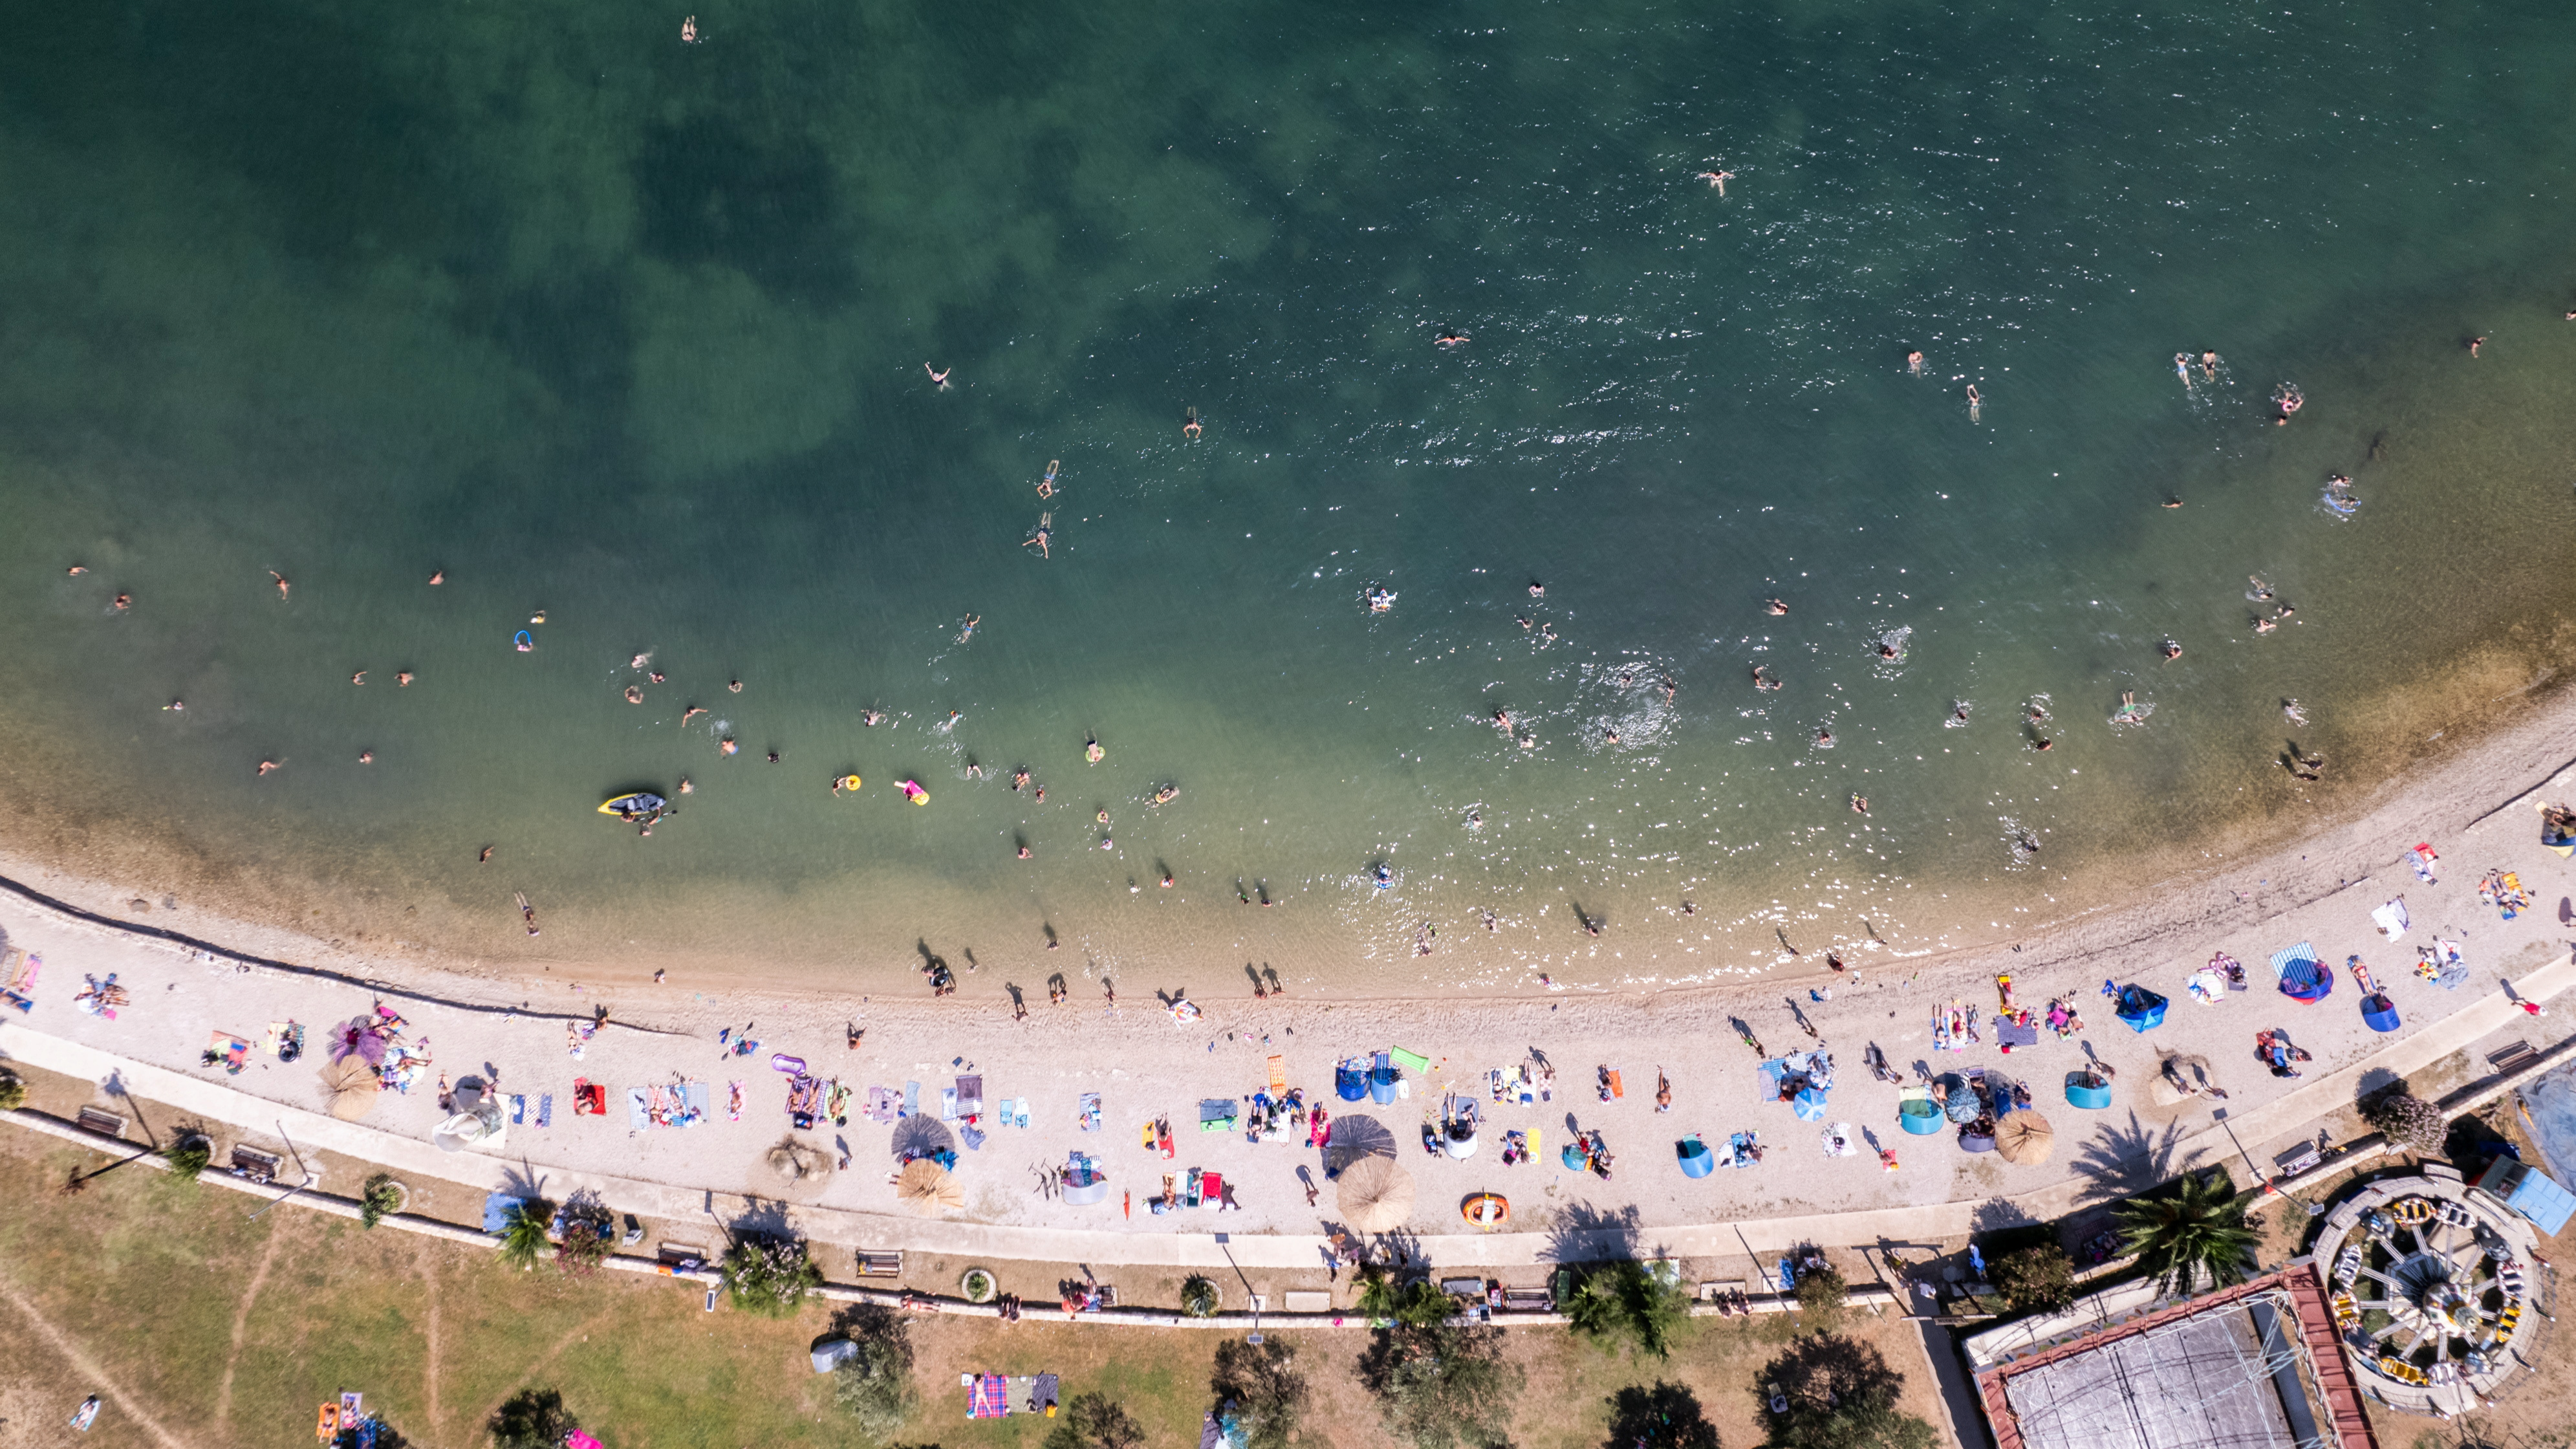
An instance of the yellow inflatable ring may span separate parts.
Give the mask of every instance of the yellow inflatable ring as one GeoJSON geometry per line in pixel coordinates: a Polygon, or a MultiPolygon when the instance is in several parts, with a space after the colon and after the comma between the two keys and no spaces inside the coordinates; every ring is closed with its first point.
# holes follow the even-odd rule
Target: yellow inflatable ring
{"type": "Polygon", "coordinates": [[[862,782],[861,777],[854,773],[842,777],[838,782],[840,789],[847,791],[856,791],[861,788],[862,782]]]}

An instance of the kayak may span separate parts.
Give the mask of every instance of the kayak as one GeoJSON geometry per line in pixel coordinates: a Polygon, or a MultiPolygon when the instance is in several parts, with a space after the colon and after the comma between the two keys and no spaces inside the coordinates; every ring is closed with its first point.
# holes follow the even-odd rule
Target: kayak
{"type": "Polygon", "coordinates": [[[611,798],[598,807],[599,813],[630,819],[666,808],[667,802],[662,796],[648,792],[635,792],[611,798]]]}
{"type": "Polygon", "coordinates": [[[1462,1216],[1469,1222],[1481,1228],[1494,1228],[1508,1221],[1510,1214],[1509,1202],[1499,1194],[1485,1192],[1469,1196],[1462,1206],[1462,1216]]]}

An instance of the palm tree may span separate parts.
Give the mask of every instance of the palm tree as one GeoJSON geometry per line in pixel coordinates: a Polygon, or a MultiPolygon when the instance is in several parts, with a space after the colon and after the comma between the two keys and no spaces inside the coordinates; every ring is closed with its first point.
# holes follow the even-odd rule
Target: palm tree
{"type": "Polygon", "coordinates": [[[2205,1273],[2215,1287],[2241,1282],[2253,1261],[2258,1232],[2246,1222],[2246,1212],[2258,1193],[2236,1193],[2223,1171],[2213,1170],[2204,1175],[2184,1174],[2168,1193],[2133,1198],[2115,1210],[2126,1251],[2138,1255],[2139,1266],[2167,1292],[2179,1294],[2194,1291],[2205,1273]]]}

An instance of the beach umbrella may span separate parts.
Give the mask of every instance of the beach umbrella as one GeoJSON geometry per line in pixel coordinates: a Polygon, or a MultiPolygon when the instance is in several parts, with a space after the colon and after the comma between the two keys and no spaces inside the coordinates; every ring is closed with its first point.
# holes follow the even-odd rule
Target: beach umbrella
{"type": "Polygon", "coordinates": [[[1792,1100],[1793,1111],[1797,1118],[1808,1121],[1823,1121],[1828,1109],[1828,1098],[1825,1092],[1811,1086],[1799,1090],[1792,1100]]]}
{"type": "Polygon", "coordinates": [[[923,1159],[908,1163],[900,1173],[896,1186],[896,1197],[914,1212],[926,1216],[933,1216],[965,1206],[965,1194],[950,1173],[934,1161],[923,1159]]]}
{"type": "Polygon", "coordinates": [[[754,1194],[811,1196],[819,1194],[827,1185],[834,1166],[832,1157],[821,1150],[790,1138],[784,1138],[761,1155],[760,1168],[752,1174],[750,1185],[754,1194]]]}
{"type": "Polygon", "coordinates": [[[949,1128],[937,1118],[926,1114],[914,1114],[897,1123],[892,1134],[892,1152],[900,1160],[927,1157],[942,1151],[954,1151],[957,1143],[949,1128]]]}
{"type": "Polygon", "coordinates": [[[1701,1138],[1695,1135],[1680,1140],[1677,1145],[1679,1166],[1686,1176],[1692,1178],[1706,1177],[1715,1169],[1715,1158],[1701,1138]]]}
{"type": "Polygon", "coordinates": [[[374,1030],[374,1018],[360,1015],[334,1029],[331,1051],[333,1060],[338,1061],[354,1056],[362,1058],[370,1065],[380,1065],[385,1053],[387,1044],[385,1038],[374,1030]]]}
{"type": "Polygon", "coordinates": [[[2053,1131],[2044,1117],[2035,1111],[2020,1110],[1999,1121],[1995,1134],[1996,1148],[2005,1161],[2020,1165],[2034,1165],[2046,1161],[2053,1151],[2053,1131]]]}
{"type": "Polygon", "coordinates": [[[371,1111],[381,1090],[381,1082],[376,1070],[361,1058],[345,1057],[328,1064],[319,1074],[327,1094],[327,1109],[330,1115],[344,1121],[357,1121],[371,1111]]]}
{"type": "Polygon", "coordinates": [[[1391,1157],[1370,1157],[1343,1171],[1338,1182],[1338,1203],[1343,1220],[1357,1232],[1380,1233],[1396,1228],[1409,1218],[1415,1199],[1414,1179],[1391,1157]]]}
{"type": "Polygon", "coordinates": [[[1377,1157],[1392,1157],[1395,1152],[1395,1139],[1391,1131],[1379,1120],[1365,1115],[1347,1112],[1333,1120],[1332,1140],[1325,1153],[1327,1176],[1337,1176],[1362,1161],[1377,1157]]]}

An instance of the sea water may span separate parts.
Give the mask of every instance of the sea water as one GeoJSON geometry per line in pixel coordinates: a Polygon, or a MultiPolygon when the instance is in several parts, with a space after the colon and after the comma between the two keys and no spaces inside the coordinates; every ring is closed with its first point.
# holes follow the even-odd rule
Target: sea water
{"type": "Polygon", "coordinates": [[[754,3],[696,19],[607,5],[264,4],[65,6],[21,17],[0,60],[0,596],[12,852],[384,951],[758,972],[853,992],[897,988],[928,953],[1026,984],[1051,971],[1212,989],[1249,966],[1345,993],[1710,980],[1839,943],[1905,953],[2011,936],[2308,825],[2566,661],[2571,158],[2573,33],[2547,5],[1928,9],[1913,4],[1007,7],[754,3]],[[633,787],[678,804],[647,838],[594,807],[633,787]],[[2314,785],[2280,766],[2289,745],[2335,763],[2314,785]],[[2350,474],[2357,512],[2324,505],[2329,475],[2350,474]]]}

